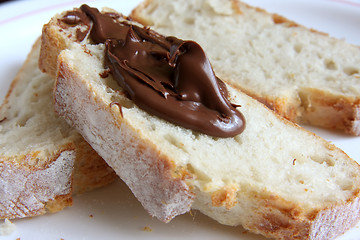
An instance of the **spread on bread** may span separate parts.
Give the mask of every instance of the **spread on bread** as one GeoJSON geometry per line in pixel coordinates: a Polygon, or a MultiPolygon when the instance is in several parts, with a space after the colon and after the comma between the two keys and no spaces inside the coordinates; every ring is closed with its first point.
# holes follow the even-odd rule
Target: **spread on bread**
{"type": "Polygon", "coordinates": [[[148,0],[132,11],[131,19],[146,25],[159,32],[198,42],[203,48],[210,60],[217,76],[228,84],[241,90],[260,101],[276,112],[293,122],[333,129],[338,129],[352,135],[360,135],[360,48],[343,40],[337,39],[316,30],[310,29],[282,16],[259,9],[237,0],[196,0],[188,1],[148,0]]]}
{"type": "MultiPolygon", "coordinates": [[[[55,111],[71,125],[75,127],[99,154],[128,186],[150,215],[166,222],[179,215],[194,209],[198,210],[221,223],[232,226],[243,225],[245,229],[271,238],[313,240],[332,239],[356,224],[359,219],[360,166],[341,150],[312,133],[284,119],[231,84],[227,85],[228,99],[238,105],[244,106],[241,110],[246,119],[246,131],[235,137],[218,139],[205,134],[197,134],[157,117],[137,107],[127,97],[132,97],[122,89],[112,77],[104,78],[112,70],[104,68],[104,59],[114,60],[114,71],[124,71],[124,77],[133,74],[120,66],[133,67],[132,62],[144,49],[131,50],[140,38],[143,43],[153,46],[153,52],[167,52],[167,63],[181,65],[180,59],[194,50],[182,49],[183,42],[178,43],[176,39],[163,37],[156,41],[149,38],[156,34],[145,28],[138,28],[129,24],[140,25],[112,10],[104,8],[101,17],[106,16],[105,21],[117,22],[119,30],[112,29],[110,40],[107,35],[98,41],[90,32],[106,30],[98,22],[96,9],[85,7],[78,10],[82,14],[72,15],[67,12],[55,15],[43,28],[41,52],[39,62],[41,69],[56,78],[53,94],[55,111]],[[119,57],[111,44],[128,46],[119,57]],[[166,49],[152,43],[163,40],[174,48],[166,49]],[[122,62],[118,60],[123,54],[131,57],[122,62]],[[112,42],[119,34],[124,34],[123,39],[112,42]],[[81,41],[77,38],[79,33],[87,35],[81,41]],[[67,15],[69,24],[60,20],[67,15]],[[82,15],[86,18],[87,24],[81,22],[82,15]]],[[[217,0],[179,1],[149,0],[144,3],[156,18],[162,14],[158,10],[168,3],[173,3],[170,13],[175,14],[179,11],[191,11],[196,6],[209,12],[209,19],[219,10],[224,14],[233,12],[235,7],[254,23],[253,13],[259,11],[239,1],[217,0]],[[151,2],[156,3],[148,7],[151,2]]],[[[226,80],[236,78],[241,75],[227,75],[218,67],[213,69],[226,80]]],[[[167,86],[161,85],[166,91],[152,90],[163,98],[172,96],[167,86]]],[[[220,55],[221,65],[227,72],[232,63],[220,55]]],[[[235,30],[240,22],[232,20],[232,16],[224,15],[235,30]]],[[[234,59],[243,52],[234,51],[225,55],[232,54],[234,59]]],[[[234,38],[232,42],[234,48],[240,39],[234,38]]],[[[213,65],[220,66],[218,59],[214,58],[213,65]]],[[[147,50],[140,62],[149,57],[147,50]]],[[[167,13],[163,21],[172,21],[167,13]]],[[[215,43],[211,47],[218,50],[220,44],[215,43]]],[[[205,26],[213,27],[204,20],[205,26]]],[[[219,32],[223,28],[214,28],[219,32]]]]}
{"type": "Polygon", "coordinates": [[[88,33],[95,44],[105,43],[105,54],[104,67],[110,71],[114,78],[132,100],[142,109],[175,124],[216,137],[232,137],[243,132],[245,125],[245,118],[227,98],[227,90],[225,84],[216,77],[209,61],[201,47],[193,41],[185,41],[172,37],[165,37],[147,28],[143,28],[124,21],[115,21],[119,16],[115,14],[102,14],[96,9],[83,4],[79,10],[69,12],[62,18],[63,22],[70,25],[83,24],[87,27],[85,31],[77,31],[77,40],[82,41],[88,33]]]}

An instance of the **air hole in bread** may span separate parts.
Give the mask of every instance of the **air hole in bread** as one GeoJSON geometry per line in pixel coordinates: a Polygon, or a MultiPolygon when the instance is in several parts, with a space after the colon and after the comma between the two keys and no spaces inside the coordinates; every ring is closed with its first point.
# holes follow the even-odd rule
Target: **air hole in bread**
{"type": "Polygon", "coordinates": [[[326,68],[326,69],[331,70],[336,70],[337,68],[336,64],[333,60],[329,59],[325,59],[324,63],[326,68]]]}
{"type": "Polygon", "coordinates": [[[156,125],[154,123],[150,122],[149,125],[149,129],[152,131],[156,131],[156,125]]]}
{"type": "Polygon", "coordinates": [[[302,50],[303,46],[300,44],[295,44],[294,47],[294,49],[296,53],[300,53],[302,50]]]}
{"type": "Polygon", "coordinates": [[[127,98],[123,92],[117,92],[117,94],[112,94],[110,100],[111,98],[111,102],[115,102],[120,104],[122,108],[123,107],[129,109],[134,107],[134,103],[127,98]]]}
{"type": "Polygon", "coordinates": [[[332,159],[326,158],[325,161],[327,165],[331,167],[335,166],[335,163],[332,159]]]}
{"type": "Polygon", "coordinates": [[[105,85],[107,86],[106,91],[109,93],[111,93],[111,91],[122,91],[122,89],[118,83],[111,77],[106,77],[108,78],[102,78],[102,81],[103,79],[105,85]]]}
{"type": "Polygon", "coordinates": [[[238,53],[234,51],[229,51],[228,54],[232,56],[234,56],[238,55],[238,53]]]}
{"type": "Polygon", "coordinates": [[[359,74],[359,72],[360,72],[358,68],[354,67],[347,67],[343,69],[344,73],[350,76],[352,75],[359,74]]]}
{"type": "Polygon", "coordinates": [[[17,120],[16,125],[20,127],[24,127],[28,121],[31,117],[32,116],[25,115],[21,117],[17,120]]]}
{"type": "Polygon", "coordinates": [[[313,156],[309,158],[311,159],[311,160],[320,164],[322,164],[326,163],[327,165],[331,167],[335,166],[335,162],[332,160],[331,159],[317,156],[313,156]]]}
{"type": "Polygon", "coordinates": [[[217,55],[215,56],[211,59],[213,62],[218,62],[222,61],[221,57],[217,55]]]}
{"type": "Polygon", "coordinates": [[[174,136],[170,134],[166,134],[164,137],[169,143],[178,148],[186,152],[185,147],[184,149],[184,144],[181,142],[174,136]]]}
{"type": "Polygon", "coordinates": [[[300,99],[301,103],[300,105],[301,105],[304,110],[309,112],[313,110],[312,108],[311,99],[308,92],[305,90],[301,90],[298,95],[300,99]]]}
{"type": "Polygon", "coordinates": [[[336,82],[337,80],[335,77],[331,76],[327,76],[325,80],[329,82],[336,82]]]}
{"type": "Polygon", "coordinates": [[[192,175],[196,176],[197,181],[201,181],[205,183],[210,183],[212,179],[208,177],[209,176],[205,174],[205,173],[200,170],[195,168],[192,164],[189,163],[185,166],[187,166],[188,173],[189,171],[192,175]]]}
{"type": "Polygon", "coordinates": [[[262,179],[262,175],[256,167],[252,166],[250,167],[251,175],[252,180],[259,182],[260,182],[264,179],[262,179]]]}
{"type": "Polygon", "coordinates": [[[196,132],[192,132],[193,138],[194,139],[199,140],[200,138],[200,133],[196,132]]]}
{"type": "Polygon", "coordinates": [[[68,128],[64,129],[66,128],[59,128],[59,131],[63,139],[64,137],[65,139],[69,137],[70,137],[71,130],[70,132],[68,128]]]}
{"type": "Polygon", "coordinates": [[[35,93],[31,96],[30,101],[33,103],[37,103],[39,100],[40,99],[39,94],[35,93]]]}
{"type": "Polygon", "coordinates": [[[238,135],[234,137],[234,140],[240,144],[241,146],[243,143],[243,137],[242,139],[241,135],[238,135]]]}
{"type": "Polygon", "coordinates": [[[353,188],[354,184],[350,181],[345,181],[340,183],[339,182],[339,186],[340,186],[342,190],[346,191],[350,191],[354,189],[353,188]]]}
{"type": "Polygon", "coordinates": [[[191,25],[195,23],[195,19],[193,18],[187,18],[183,21],[185,21],[185,23],[191,25]]]}
{"type": "Polygon", "coordinates": [[[216,137],[212,137],[212,139],[215,141],[217,141],[221,138],[216,137]]]}
{"type": "Polygon", "coordinates": [[[192,174],[196,173],[195,172],[195,170],[193,166],[189,163],[185,166],[187,166],[187,171],[191,173],[192,174]]]}
{"type": "Polygon", "coordinates": [[[323,59],[324,58],[322,53],[321,52],[317,52],[316,54],[319,59],[323,59]]]}

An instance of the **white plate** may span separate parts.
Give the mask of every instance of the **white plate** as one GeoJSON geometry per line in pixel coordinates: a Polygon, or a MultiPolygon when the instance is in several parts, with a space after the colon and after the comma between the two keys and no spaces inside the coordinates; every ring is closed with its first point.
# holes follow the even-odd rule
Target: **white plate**
{"type": "MultiPolygon", "coordinates": [[[[36,239],[63,239],[67,240],[74,239],[214,239],[262,240],[266,238],[248,233],[242,227],[228,227],[219,224],[198,212],[177,217],[169,224],[162,223],[156,219],[151,219],[124,184],[120,180],[113,184],[95,191],[74,197],[74,206],[70,207],[59,213],[13,221],[16,225],[16,231],[9,236],[0,238],[0,240],[21,238],[21,240],[36,239]]],[[[0,8],[0,102],[2,102],[12,79],[22,64],[32,44],[41,33],[42,25],[48,21],[56,12],[78,6],[85,2],[92,6],[100,8],[104,6],[111,7],[125,14],[129,14],[132,8],[138,4],[140,0],[107,1],[103,0],[83,1],[46,1],[19,1],[1,4],[0,8]]],[[[339,38],[343,38],[352,43],[360,45],[360,0],[295,0],[291,1],[285,0],[246,0],[250,4],[262,7],[271,12],[277,12],[304,25],[322,31],[339,38]]],[[[336,132],[307,127],[341,148],[356,160],[360,162],[360,154],[358,149],[360,145],[360,137],[352,137],[336,132]]],[[[339,240],[360,240],[360,223],[358,225],[337,239],[339,240]]]]}

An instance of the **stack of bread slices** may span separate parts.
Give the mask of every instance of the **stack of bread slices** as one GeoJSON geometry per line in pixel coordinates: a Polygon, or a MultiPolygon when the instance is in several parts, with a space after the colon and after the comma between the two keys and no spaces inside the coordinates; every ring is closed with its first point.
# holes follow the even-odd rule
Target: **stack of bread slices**
{"type": "Polygon", "coordinates": [[[116,179],[116,174],[79,134],[54,112],[53,97],[52,91],[55,79],[40,71],[38,67],[38,62],[40,50],[40,38],[35,43],[25,62],[13,81],[6,97],[0,109],[0,218],[20,218],[41,215],[47,212],[55,212],[72,205],[72,198],[73,194],[85,192],[108,184],[116,179]]]}
{"type": "MultiPolygon", "coordinates": [[[[0,194],[16,193],[12,199],[6,199],[0,205],[7,212],[30,195],[36,195],[40,211],[28,214],[20,207],[21,214],[8,213],[1,217],[23,217],[44,213],[46,209],[52,210],[53,202],[59,199],[69,199],[72,188],[90,188],[106,184],[114,178],[111,168],[128,186],[150,215],[166,223],[177,215],[196,209],[223,224],[234,226],[238,225],[269,238],[282,239],[333,239],[356,224],[360,217],[360,166],[340,149],[291,121],[308,123],[330,128],[337,128],[354,135],[359,135],[359,106],[360,86],[358,63],[360,59],[359,48],[306,28],[279,16],[271,14],[238,1],[214,0],[174,1],[148,0],[137,7],[129,18],[111,9],[103,8],[102,15],[112,17],[114,21],[138,26],[147,25],[161,33],[194,40],[200,43],[208,55],[215,73],[226,85],[229,101],[241,111],[247,123],[243,132],[235,136],[224,138],[212,136],[177,125],[147,112],[135,104],[126,93],[104,66],[105,44],[95,44],[88,33],[80,40],[78,32],[89,32],[96,22],[85,24],[77,19],[70,23],[62,20],[69,12],[58,13],[43,28],[39,61],[40,73],[36,65],[39,51],[37,42],[22,70],[34,75],[20,81],[35,86],[46,82],[50,86],[45,90],[47,98],[54,98],[54,106],[48,104],[47,112],[55,115],[50,121],[57,134],[40,135],[44,142],[31,144],[42,150],[46,141],[50,142],[56,160],[41,160],[41,150],[25,152],[25,144],[3,153],[4,156],[24,156],[20,158],[0,157],[2,169],[20,168],[18,176],[26,183],[33,181],[31,176],[38,174],[51,180],[49,186],[31,188],[24,194],[4,170],[0,171],[4,191],[0,194]],[[92,171],[93,167],[83,166],[74,156],[88,156],[78,149],[79,145],[86,146],[89,152],[96,151],[105,161],[91,153],[96,159],[85,163],[101,166],[94,182],[82,181],[80,185],[71,182],[71,177],[84,169],[92,171]],[[44,188],[52,196],[38,197],[37,192],[43,193],[44,188]],[[51,169],[58,171],[65,176],[60,179],[51,169]],[[64,127],[63,119],[75,129],[64,127]],[[57,118],[51,107],[63,118],[57,118]],[[51,186],[63,186],[55,191],[51,186]],[[87,143],[74,130],[80,133],[87,143]]],[[[33,127],[21,130],[38,134],[39,122],[33,120],[23,108],[11,105],[11,97],[21,99],[15,90],[11,90],[2,108],[0,125],[9,140],[20,136],[11,126],[33,127]],[[12,114],[11,107],[16,108],[17,113],[12,114]]],[[[31,105],[40,101],[28,89],[31,105]]],[[[36,177],[34,187],[45,181],[36,177]]],[[[68,11],[83,13],[81,8],[68,11]]]]}

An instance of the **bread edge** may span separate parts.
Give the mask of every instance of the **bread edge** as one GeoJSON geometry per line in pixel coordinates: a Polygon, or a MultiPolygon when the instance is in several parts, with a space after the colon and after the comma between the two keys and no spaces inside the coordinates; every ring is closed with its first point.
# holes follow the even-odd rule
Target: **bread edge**
{"type": "Polygon", "coordinates": [[[140,133],[133,129],[126,119],[121,116],[120,110],[117,105],[106,105],[87,83],[70,68],[62,59],[62,52],[58,59],[58,72],[54,96],[55,100],[55,109],[68,123],[76,128],[90,144],[107,162],[130,188],[134,194],[151,216],[156,217],[162,221],[168,222],[175,216],[189,211],[194,195],[190,188],[186,183],[186,178],[191,177],[189,173],[175,168],[174,163],[165,156],[160,156],[158,148],[143,138],[140,133]],[[96,119],[96,123],[90,122],[89,119],[96,119]],[[70,100],[76,98],[76,101],[70,100]],[[100,138],[100,132],[103,137],[100,138]],[[147,184],[140,184],[143,182],[147,184]]]}

